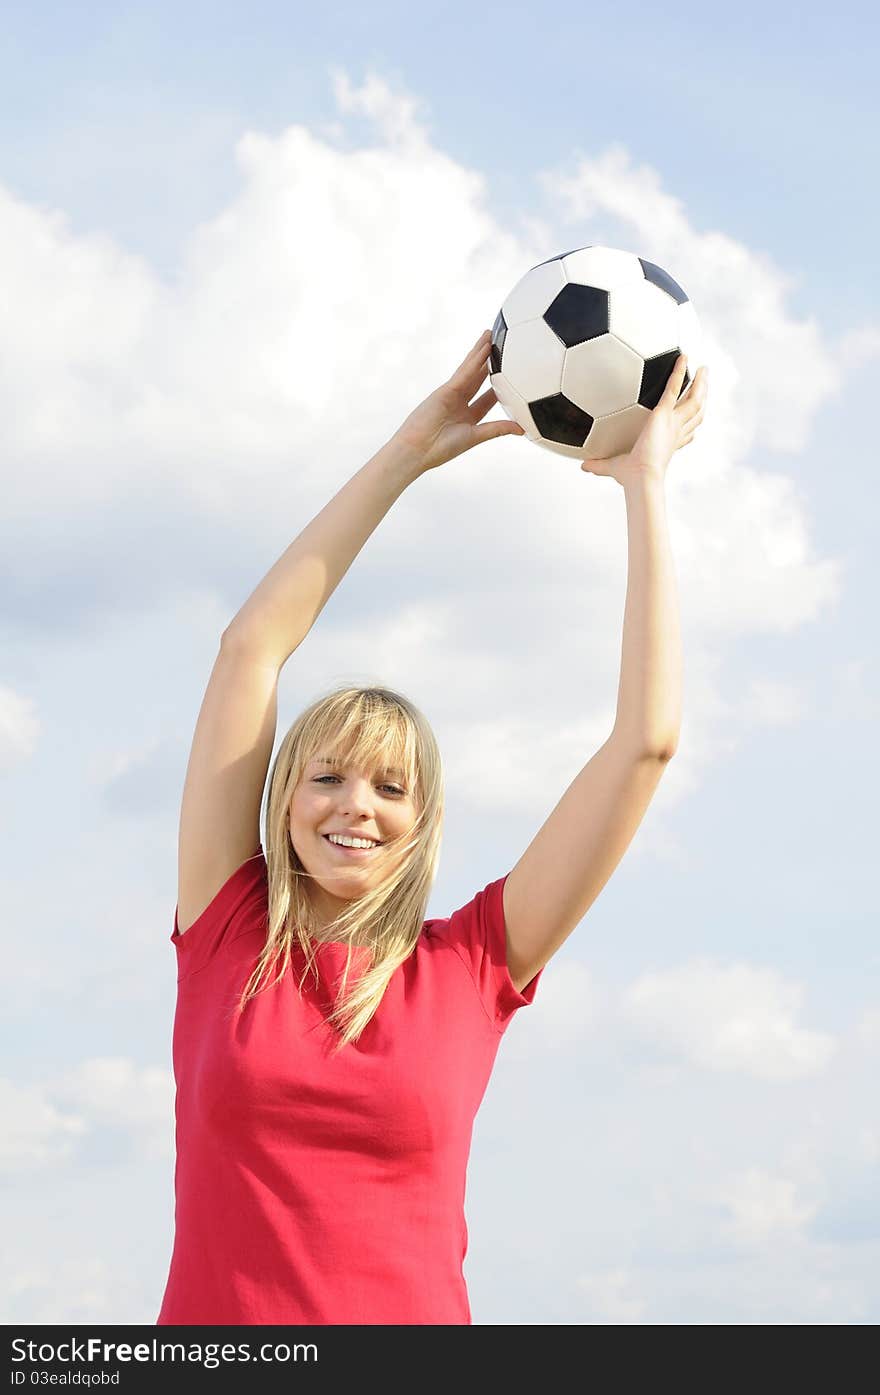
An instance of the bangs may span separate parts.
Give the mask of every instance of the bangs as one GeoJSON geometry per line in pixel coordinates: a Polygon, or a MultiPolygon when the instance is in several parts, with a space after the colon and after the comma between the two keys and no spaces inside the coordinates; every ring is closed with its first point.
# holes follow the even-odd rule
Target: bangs
{"type": "Polygon", "coordinates": [[[389,775],[410,789],[415,786],[417,761],[415,735],[404,713],[395,707],[358,704],[340,725],[337,713],[335,722],[319,723],[311,738],[305,762],[325,760],[343,766],[353,766],[373,774],[389,775]]]}

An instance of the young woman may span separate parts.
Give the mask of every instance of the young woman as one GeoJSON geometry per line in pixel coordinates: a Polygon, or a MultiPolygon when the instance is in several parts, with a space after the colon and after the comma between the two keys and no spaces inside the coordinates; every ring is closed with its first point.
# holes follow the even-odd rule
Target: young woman
{"type": "Polygon", "coordinates": [[[468,1242],[463,1202],[472,1127],[505,1029],[517,1010],[532,1003],[543,968],[584,916],[630,844],[677,742],[680,717],[680,641],[664,503],[664,477],[671,454],[691,440],[704,412],[705,371],[682,393],[686,364],[679,357],[663,396],[630,454],[581,467],[616,479],[626,491],[629,562],[618,707],[613,732],[572,783],[517,864],[445,919],[424,920],[439,857],[444,803],[441,759],[431,727],[411,701],[385,687],[343,688],[322,696],[296,719],[280,745],[268,782],[264,852],[259,815],[276,731],[278,677],[363,545],[400,493],[420,476],[486,440],[523,431],[511,421],[480,423],[497,399],[490,388],[472,402],[487,373],[489,333],[479,339],[452,377],[416,408],[389,442],[340,490],[275,564],[224,633],[197,723],[183,794],[179,838],[179,886],[172,938],[179,967],[173,1046],[176,1095],[175,1239],[159,1324],[468,1324],[472,1320],[462,1267],[468,1242]]]}

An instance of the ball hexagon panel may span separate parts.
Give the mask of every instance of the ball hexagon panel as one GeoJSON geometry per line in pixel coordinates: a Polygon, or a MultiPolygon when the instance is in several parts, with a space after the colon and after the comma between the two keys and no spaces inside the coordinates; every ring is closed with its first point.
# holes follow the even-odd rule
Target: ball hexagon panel
{"type": "Polygon", "coordinates": [[[543,318],[567,348],[607,333],[609,326],[609,293],[591,286],[568,284],[558,294],[543,314],[543,318]]]}
{"type": "Polygon", "coordinates": [[[640,282],[645,279],[643,264],[635,254],[602,246],[590,246],[565,254],[562,258],[566,276],[569,282],[583,284],[610,291],[620,285],[635,281],[640,282]]]}
{"type": "Polygon", "coordinates": [[[613,334],[606,334],[571,348],[565,354],[561,384],[562,391],[568,399],[595,418],[621,411],[639,401],[643,372],[643,359],[613,334]]]}
{"type": "Polygon", "coordinates": [[[542,317],[508,326],[503,349],[501,369],[510,384],[529,402],[548,397],[560,391],[565,347],[542,317]]]}
{"type": "Polygon", "coordinates": [[[522,277],[502,304],[501,310],[505,322],[509,330],[519,323],[542,316],[566,282],[562,262],[557,258],[533,268],[522,277]]]}
{"type": "Polygon", "coordinates": [[[645,360],[677,345],[679,320],[677,303],[667,292],[645,280],[615,289],[610,295],[609,324],[610,331],[645,360]]]}

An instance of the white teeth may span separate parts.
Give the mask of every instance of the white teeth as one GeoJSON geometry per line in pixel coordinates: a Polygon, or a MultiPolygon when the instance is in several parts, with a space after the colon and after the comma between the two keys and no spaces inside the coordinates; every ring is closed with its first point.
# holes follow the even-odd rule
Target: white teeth
{"type": "Polygon", "coordinates": [[[342,846],[357,848],[372,848],[378,844],[370,840],[351,838],[338,835],[328,835],[329,841],[342,846]]]}

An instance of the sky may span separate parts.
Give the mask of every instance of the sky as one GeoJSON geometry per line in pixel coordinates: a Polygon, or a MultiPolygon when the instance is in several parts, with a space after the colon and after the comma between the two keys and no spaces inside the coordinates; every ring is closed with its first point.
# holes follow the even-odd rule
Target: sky
{"type": "MultiPolygon", "coordinates": [[[[711,376],[707,414],[692,446],[670,461],[666,500],[681,609],[685,683],[682,739],[628,852],[506,1033],[475,1128],[467,1188],[468,1285],[475,1324],[871,1324],[880,1318],[880,997],[875,846],[880,667],[871,595],[878,594],[875,385],[880,347],[876,244],[877,15],[866,6],[763,7],[461,5],[57,4],[33,3],[4,17],[0,138],[2,497],[0,516],[0,894],[2,898],[2,1321],[37,1323],[154,1323],[173,1241],[173,945],[179,805],[193,729],[222,630],[291,540],[459,362],[529,266],[578,245],[618,246],[663,266],[686,288],[702,324],[711,376]]],[[[342,682],[383,682],[409,695],[431,721],[445,758],[447,810],[441,866],[427,914],[444,916],[512,866],[614,722],[626,577],[626,520],[622,490],[521,438],[479,446],[408,488],[370,539],[280,678],[278,738],[316,695],[342,682]]]]}

